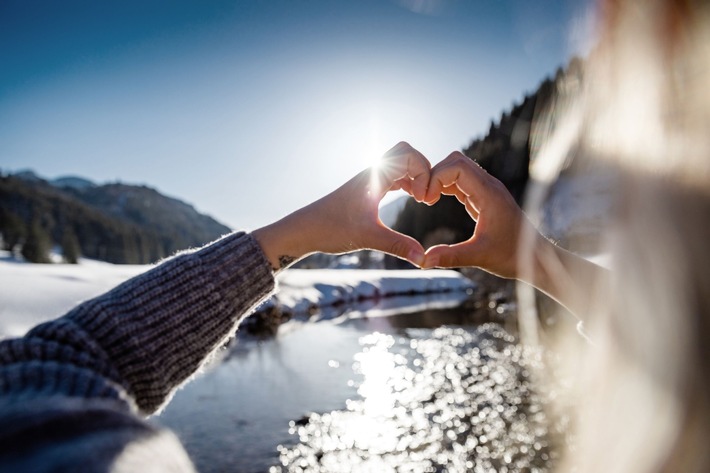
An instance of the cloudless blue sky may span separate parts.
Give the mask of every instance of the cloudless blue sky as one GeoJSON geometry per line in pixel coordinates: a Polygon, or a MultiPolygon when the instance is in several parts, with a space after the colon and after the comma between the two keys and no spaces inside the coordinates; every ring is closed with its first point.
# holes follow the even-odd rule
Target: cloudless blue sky
{"type": "Polygon", "coordinates": [[[2,0],[0,7],[0,169],[6,172],[29,168],[48,178],[77,174],[99,182],[114,181],[147,184],[190,203],[233,228],[255,229],[315,199],[348,179],[399,140],[407,140],[436,163],[486,131],[490,122],[586,45],[589,0],[256,0],[245,1],[155,0],[54,1],[2,0]]]}

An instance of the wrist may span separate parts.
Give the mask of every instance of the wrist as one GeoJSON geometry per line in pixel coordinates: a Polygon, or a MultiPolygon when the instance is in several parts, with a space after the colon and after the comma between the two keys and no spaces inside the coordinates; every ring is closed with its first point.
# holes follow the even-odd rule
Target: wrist
{"type": "Polygon", "coordinates": [[[559,258],[557,254],[559,248],[552,242],[539,233],[535,232],[523,246],[523,256],[520,260],[519,275],[518,279],[527,283],[546,293],[556,292],[554,286],[556,280],[554,276],[558,271],[559,258]]]}
{"type": "Polygon", "coordinates": [[[275,222],[253,231],[252,234],[260,246],[271,266],[275,272],[286,268],[316,250],[309,247],[310,242],[304,230],[309,226],[293,213],[275,222]]]}

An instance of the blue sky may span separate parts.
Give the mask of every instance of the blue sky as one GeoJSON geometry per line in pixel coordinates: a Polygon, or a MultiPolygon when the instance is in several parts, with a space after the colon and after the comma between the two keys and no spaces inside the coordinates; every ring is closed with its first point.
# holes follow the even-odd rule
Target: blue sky
{"type": "Polygon", "coordinates": [[[399,140],[409,141],[435,163],[486,131],[490,122],[575,53],[587,47],[589,0],[285,0],[215,1],[185,0],[61,1],[3,0],[0,6],[0,167],[4,172],[30,168],[48,178],[77,174],[95,180],[146,184],[187,201],[233,228],[255,229],[331,191],[399,140]]]}

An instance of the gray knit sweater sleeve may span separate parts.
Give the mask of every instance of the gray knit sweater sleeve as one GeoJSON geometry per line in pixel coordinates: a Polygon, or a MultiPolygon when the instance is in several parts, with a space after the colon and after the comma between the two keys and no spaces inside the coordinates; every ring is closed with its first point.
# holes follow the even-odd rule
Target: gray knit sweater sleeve
{"type": "MultiPolygon", "coordinates": [[[[214,350],[222,345],[234,332],[240,319],[273,290],[274,279],[269,265],[255,240],[249,234],[235,233],[198,250],[180,254],[150,270],[125,282],[107,293],[78,306],[62,318],[36,327],[9,349],[24,358],[70,364],[99,374],[103,380],[79,377],[63,389],[70,389],[74,395],[95,395],[97,389],[111,391],[111,386],[134,401],[143,413],[154,413],[169,397],[171,393],[200,367],[214,350]],[[110,381],[105,387],[95,384],[110,381]]],[[[2,351],[7,357],[7,349],[2,351]]]]}
{"type": "Polygon", "coordinates": [[[257,242],[248,233],[234,233],[202,248],[180,254],[129,280],[103,295],[83,303],[61,318],[35,327],[24,338],[0,342],[0,471],[117,471],[117,457],[128,471],[191,471],[190,463],[172,434],[145,423],[136,414],[136,407],[144,414],[153,413],[234,333],[241,319],[274,289],[274,279],[270,266],[257,242]],[[160,465],[155,470],[145,469],[147,464],[160,465]]]}

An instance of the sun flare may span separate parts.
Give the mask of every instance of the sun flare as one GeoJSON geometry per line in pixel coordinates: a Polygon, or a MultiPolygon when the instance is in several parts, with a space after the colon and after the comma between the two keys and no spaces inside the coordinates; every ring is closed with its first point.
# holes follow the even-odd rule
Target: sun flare
{"type": "Polygon", "coordinates": [[[363,157],[368,167],[375,169],[379,169],[382,163],[382,157],[386,150],[382,142],[381,131],[381,124],[377,115],[372,115],[369,120],[368,126],[369,130],[368,136],[363,148],[363,157]]]}
{"type": "Polygon", "coordinates": [[[382,156],[378,152],[373,150],[369,150],[370,154],[366,158],[366,162],[368,163],[368,167],[372,168],[374,170],[379,170],[382,165],[382,156]]]}

